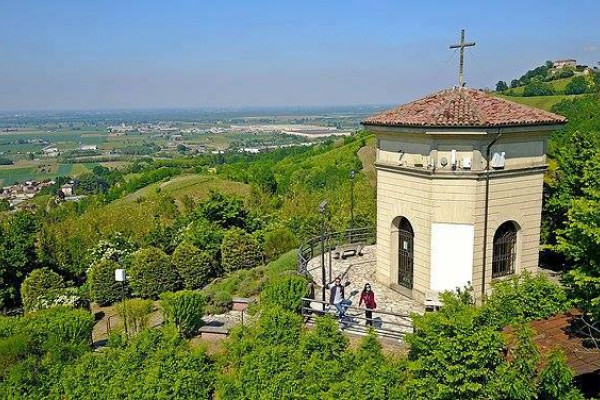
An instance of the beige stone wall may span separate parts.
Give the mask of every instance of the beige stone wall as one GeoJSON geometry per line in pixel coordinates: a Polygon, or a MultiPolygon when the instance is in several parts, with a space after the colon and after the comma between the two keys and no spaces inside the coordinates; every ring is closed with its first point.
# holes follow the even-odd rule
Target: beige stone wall
{"type": "MultiPolygon", "coordinates": [[[[395,218],[404,217],[410,220],[415,234],[413,299],[422,300],[430,287],[431,245],[431,223],[470,224],[474,226],[473,269],[472,283],[477,295],[481,294],[483,263],[483,238],[485,203],[485,150],[493,135],[450,135],[440,136],[406,132],[394,136],[387,128],[378,134],[377,166],[377,279],[402,292],[406,292],[397,286],[398,242],[393,223],[395,218]],[[472,157],[474,167],[470,170],[443,168],[439,167],[439,161],[443,155],[449,159],[451,149],[457,149],[460,158],[467,156],[472,157]],[[435,171],[425,165],[415,166],[415,160],[429,156],[437,156],[438,166],[435,171]],[[404,152],[401,162],[399,148],[404,152]]],[[[492,153],[506,151],[506,166],[504,170],[490,171],[490,186],[486,275],[485,284],[487,291],[491,281],[492,267],[493,237],[496,230],[503,222],[514,221],[520,228],[517,240],[517,274],[525,269],[536,271],[538,266],[543,178],[547,140],[545,132],[528,132],[505,134],[492,149],[492,153]]]]}
{"type": "Polygon", "coordinates": [[[386,284],[393,287],[397,286],[398,276],[398,238],[393,225],[394,219],[401,217],[407,218],[411,224],[415,234],[414,255],[414,273],[413,284],[414,292],[413,297],[422,300],[426,291],[429,287],[429,265],[431,218],[431,187],[429,180],[422,177],[399,174],[395,172],[378,169],[377,174],[377,261],[377,279],[386,284]]]}
{"type": "MultiPolygon", "coordinates": [[[[485,284],[488,291],[492,280],[493,237],[496,230],[501,224],[507,221],[515,221],[520,228],[517,238],[517,250],[516,273],[521,273],[524,269],[535,273],[538,267],[541,220],[541,213],[543,182],[543,168],[528,170],[518,174],[511,175],[507,173],[491,174],[490,180],[487,255],[485,284]]],[[[477,295],[481,293],[483,257],[483,237],[485,206],[485,179],[480,179],[477,185],[477,202],[475,208],[474,216],[477,222],[475,226],[474,271],[473,285],[477,295]]]]}

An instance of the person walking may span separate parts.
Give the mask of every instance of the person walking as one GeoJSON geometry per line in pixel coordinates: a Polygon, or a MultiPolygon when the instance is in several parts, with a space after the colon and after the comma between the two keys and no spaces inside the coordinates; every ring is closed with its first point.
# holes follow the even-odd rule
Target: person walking
{"type": "Polygon", "coordinates": [[[341,284],[341,277],[336,277],[334,281],[326,286],[330,289],[330,302],[337,310],[337,315],[340,322],[343,320],[347,306],[347,300],[345,300],[345,295],[344,290],[346,285],[347,286],[351,283],[347,281],[345,285],[341,284]]]}
{"type": "Polygon", "coordinates": [[[373,311],[377,306],[375,300],[375,295],[371,288],[371,284],[367,283],[361,293],[359,304],[359,308],[364,302],[366,310],[365,309],[366,324],[369,326],[373,326],[373,322],[372,315],[373,311]]]}

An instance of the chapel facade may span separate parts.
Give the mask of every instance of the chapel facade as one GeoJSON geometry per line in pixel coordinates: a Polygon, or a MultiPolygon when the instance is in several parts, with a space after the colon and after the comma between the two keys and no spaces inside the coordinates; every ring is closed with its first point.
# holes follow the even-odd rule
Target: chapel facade
{"type": "Polygon", "coordinates": [[[423,301],[433,294],[471,284],[478,298],[490,289],[490,282],[529,270],[535,273],[538,267],[543,183],[548,135],[567,121],[564,117],[508,101],[477,90],[459,87],[439,92],[364,120],[361,124],[376,135],[377,207],[377,280],[413,299],[423,301]]]}

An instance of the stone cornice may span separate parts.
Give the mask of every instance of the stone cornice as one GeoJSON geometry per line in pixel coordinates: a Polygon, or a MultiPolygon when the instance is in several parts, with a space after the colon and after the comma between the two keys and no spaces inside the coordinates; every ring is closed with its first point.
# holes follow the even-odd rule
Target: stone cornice
{"type": "MultiPolygon", "coordinates": [[[[485,170],[475,171],[455,170],[457,171],[448,171],[437,169],[435,170],[400,166],[381,163],[375,163],[376,170],[388,171],[431,179],[461,179],[482,180],[486,179],[487,172],[485,170]]],[[[516,168],[497,170],[490,170],[489,175],[490,179],[505,177],[542,174],[546,171],[548,166],[544,164],[539,166],[516,168]]]]}

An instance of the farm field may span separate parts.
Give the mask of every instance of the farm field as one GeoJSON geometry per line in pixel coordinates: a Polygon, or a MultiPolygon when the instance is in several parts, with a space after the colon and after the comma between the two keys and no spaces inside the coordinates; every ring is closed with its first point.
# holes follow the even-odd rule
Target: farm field
{"type": "Polygon", "coordinates": [[[68,176],[75,177],[91,171],[95,165],[94,163],[82,164],[58,164],[54,161],[43,161],[39,162],[35,161],[28,162],[20,162],[15,165],[9,166],[0,166],[0,186],[5,186],[13,184],[17,182],[23,182],[29,180],[41,180],[54,179],[59,176],[68,176]]]}

